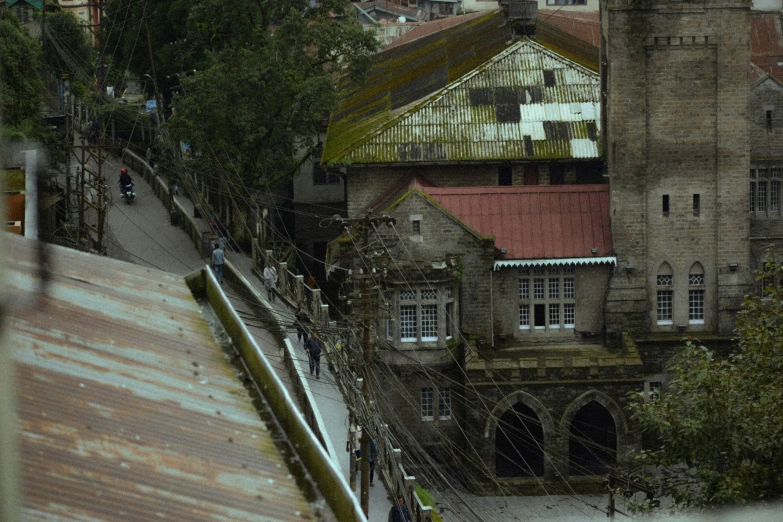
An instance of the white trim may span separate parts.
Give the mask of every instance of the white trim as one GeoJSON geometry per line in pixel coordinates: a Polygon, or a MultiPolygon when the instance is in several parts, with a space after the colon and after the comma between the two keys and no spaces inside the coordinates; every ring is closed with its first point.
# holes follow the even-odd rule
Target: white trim
{"type": "Polygon", "coordinates": [[[659,320],[661,321],[657,321],[657,325],[672,325],[674,321],[670,320],[659,320]]]}
{"type": "Polygon", "coordinates": [[[494,261],[494,270],[496,271],[501,268],[508,267],[550,266],[559,266],[575,264],[578,265],[586,265],[609,264],[616,266],[617,262],[616,257],[611,256],[607,257],[572,258],[552,259],[529,259],[507,260],[498,260],[494,261]]]}
{"type": "Polygon", "coordinates": [[[689,324],[696,325],[704,324],[704,320],[702,319],[698,320],[689,320],[689,324]]]}

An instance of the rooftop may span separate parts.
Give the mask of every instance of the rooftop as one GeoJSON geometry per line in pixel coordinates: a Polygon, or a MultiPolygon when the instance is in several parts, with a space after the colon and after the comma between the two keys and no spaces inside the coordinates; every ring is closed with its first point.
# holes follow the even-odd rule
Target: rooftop
{"type": "Polygon", "coordinates": [[[5,235],[2,242],[13,255],[6,270],[6,302],[15,303],[10,310],[11,351],[16,367],[21,459],[22,510],[25,519],[154,520],[316,520],[312,494],[301,488],[288,464],[290,457],[274,440],[275,423],[268,410],[250,394],[236,374],[230,356],[216,339],[221,333],[209,304],[197,302],[184,280],[176,275],[49,245],[48,283],[42,295],[37,242],[5,235]]]}
{"type": "Polygon", "coordinates": [[[611,255],[612,249],[609,204],[609,185],[584,185],[473,187],[451,188],[429,187],[423,189],[430,197],[471,228],[483,236],[495,236],[495,249],[506,249],[503,259],[544,259],[601,257],[611,255]]]}

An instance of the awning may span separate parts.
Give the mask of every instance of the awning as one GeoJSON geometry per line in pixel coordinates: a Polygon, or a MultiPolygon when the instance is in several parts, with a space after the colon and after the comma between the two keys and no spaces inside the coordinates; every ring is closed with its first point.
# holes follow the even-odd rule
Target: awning
{"type": "Polygon", "coordinates": [[[493,263],[495,272],[501,268],[508,267],[548,266],[579,265],[587,265],[610,264],[617,266],[616,257],[610,257],[569,258],[551,259],[529,259],[507,260],[497,260],[493,263]]]}

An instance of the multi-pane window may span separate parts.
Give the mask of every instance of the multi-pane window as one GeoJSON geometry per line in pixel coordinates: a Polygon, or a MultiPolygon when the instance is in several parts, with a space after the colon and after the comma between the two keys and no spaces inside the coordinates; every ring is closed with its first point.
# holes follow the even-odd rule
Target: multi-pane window
{"type": "Polygon", "coordinates": [[[544,279],[534,279],[534,299],[544,299],[544,279]]]}
{"type": "MultiPolygon", "coordinates": [[[[573,265],[545,267],[537,266],[532,269],[533,275],[542,275],[546,272],[547,278],[531,277],[519,277],[519,330],[538,330],[555,330],[575,327],[575,282],[573,265]],[[532,280],[532,296],[530,290],[532,280]]],[[[527,272],[520,272],[521,276],[526,276],[527,272]]]]}
{"type": "MultiPolygon", "coordinates": [[[[398,302],[393,304],[393,295],[388,299],[390,310],[398,310],[399,324],[399,331],[392,334],[389,333],[389,326],[395,326],[393,321],[385,325],[387,336],[404,343],[419,342],[436,342],[445,338],[451,338],[457,329],[456,318],[455,289],[451,287],[414,289],[410,288],[400,290],[397,294],[398,302]]],[[[385,324],[381,323],[378,327],[383,328],[385,324]]]]}
{"type": "Polygon", "coordinates": [[[563,278],[563,297],[566,299],[575,299],[575,287],[574,278],[563,278]]]}
{"type": "Polygon", "coordinates": [[[560,278],[549,278],[549,299],[560,299],[560,278]]]}
{"type": "Polygon", "coordinates": [[[421,408],[421,412],[422,420],[428,421],[432,421],[434,418],[434,389],[429,387],[421,388],[420,402],[421,408]]]}
{"type": "Polygon", "coordinates": [[[575,328],[575,303],[563,303],[563,323],[565,328],[575,328]]]}
{"type": "Polygon", "coordinates": [[[781,200],[781,184],[783,176],[783,168],[777,167],[772,168],[754,168],[750,170],[749,210],[758,214],[771,215],[779,215],[783,207],[781,200]]]}
{"type": "Polygon", "coordinates": [[[705,282],[704,270],[700,264],[696,263],[690,270],[689,279],[689,289],[688,293],[689,299],[689,324],[704,324],[705,310],[705,290],[704,286],[705,282]]]}
{"type": "Polygon", "coordinates": [[[438,416],[440,420],[447,420],[451,419],[452,413],[452,409],[451,390],[448,388],[443,388],[439,390],[439,407],[438,416]]]}
{"type": "Polygon", "coordinates": [[[657,324],[662,325],[667,325],[672,324],[673,306],[673,277],[671,267],[665,262],[660,268],[656,280],[657,287],[656,302],[656,316],[657,324]]]}
{"type": "Polygon", "coordinates": [[[315,149],[312,158],[312,175],[313,185],[323,185],[340,184],[340,178],[339,174],[329,171],[322,166],[320,162],[323,149],[322,145],[321,145],[315,149]]]}
{"type": "Polygon", "coordinates": [[[530,304],[520,304],[519,307],[519,325],[520,329],[526,330],[530,329],[530,304]]]}
{"type": "Polygon", "coordinates": [[[433,341],[437,341],[438,337],[438,306],[436,303],[431,305],[422,305],[421,309],[422,315],[422,341],[430,342],[433,341]]]}
{"type": "Polygon", "coordinates": [[[553,304],[549,304],[549,328],[560,328],[560,303],[553,304]]]}
{"type": "Polygon", "coordinates": [[[417,305],[400,305],[400,336],[402,342],[413,342],[417,341],[417,305]]]}
{"type": "Polygon", "coordinates": [[[530,288],[529,284],[530,280],[525,278],[519,280],[519,299],[529,299],[530,288]]]}

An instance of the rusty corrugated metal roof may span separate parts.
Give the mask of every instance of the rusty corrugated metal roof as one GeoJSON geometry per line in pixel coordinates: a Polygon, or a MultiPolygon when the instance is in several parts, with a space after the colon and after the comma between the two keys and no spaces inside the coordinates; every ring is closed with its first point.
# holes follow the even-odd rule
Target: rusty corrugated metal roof
{"type": "Polygon", "coordinates": [[[481,235],[495,237],[495,248],[506,249],[504,259],[540,259],[598,257],[610,255],[612,250],[609,203],[609,185],[595,185],[520,186],[445,188],[422,188],[424,192],[455,216],[481,235]]]}
{"type": "Polygon", "coordinates": [[[34,241],[8,237],[3,239],[12,254],[6,274],[9,301],[16,306],[10,310],[11,346],[17,369],[24,516],[30,520],[251,520],[296,521],[316,519],[310,505],[289,471],[288,464],[212,332],[205,315],[182,278],[155,270],[52,246],[47,296],[37,303],[32,300],[39,283],[34,241]]]}
{"type": "Polygon", "coordinates": [[[439,32],[454,26],[486,15],[486,11],[462,15],[449,17],[433,21],[421,23],[409,31],[403,36],[393,41],[387,48],[396,47],[410,42],[439,32]]]}
{"type": "Polygon", "coordinates": [[[599,159],[598,135],[600,120],[600,106],[599,79],[597,74],[562,57],[538,43],[524,38],[470,73],[420,102],[367,135],[339,157],[325,159],[353,164],[564,159],[599,159]]]}

